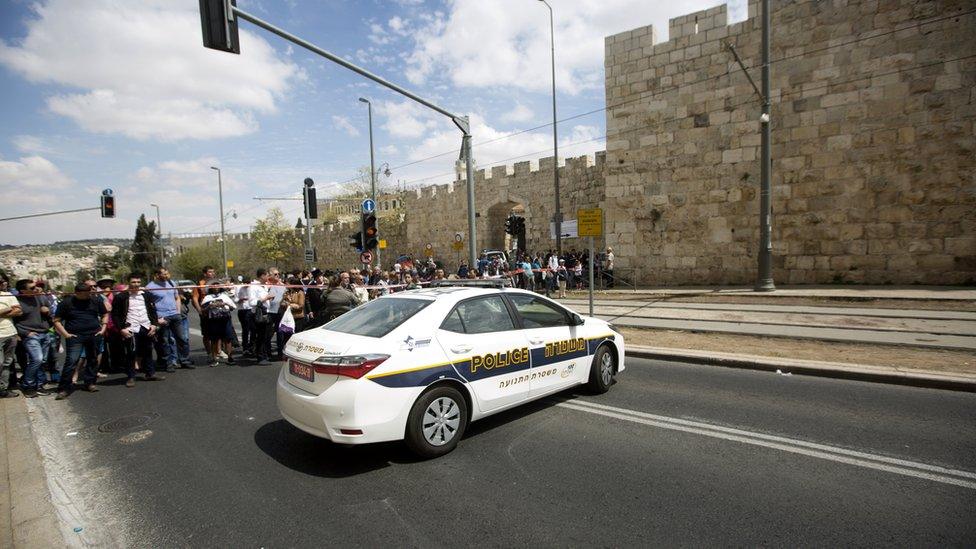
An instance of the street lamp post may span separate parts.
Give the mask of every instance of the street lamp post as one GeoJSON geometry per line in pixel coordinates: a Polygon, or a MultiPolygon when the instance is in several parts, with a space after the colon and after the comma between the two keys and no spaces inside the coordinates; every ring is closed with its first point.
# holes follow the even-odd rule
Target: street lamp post
{"type": "Polygon", "coordinates": [[[211,169],[216,170],[218,174],[218,189],[219,195],[220,215],[221,237],[223,261],[224,278],[229,278],[227,255],[227,250],[225,230],[225,223],[222,194],[222,177],[220,168],[211,166],[211,169]]]}
{"type": "MultiPolygon", "coordinates": [[[[368,122],[369,134],[370,156],[370,171],[371,193],[371,198],[374,204],[376,204],[376,175],[374,153],[373,135],[371,102],[367,98],[360,97],[358,101],[365,103],[368,108],[368,122]]],[[[377,265],[382,265],[380,257],[380,250],[377,245],[376,255],[377,259],[377,265]]],[[[376,226],[378,232],[379,224],[379,211],[377,207],[376,226]]]]}
{"type": "Polygon", "coordinates": [[[165,262],[165,254],[163,246],[161,227],[160,213],[160,209],[157,204],[151,203],[150,206],[155,208],[156,212],[157,230],[157,237],[160,249],[160,267],[163,267],[165,262]]]}
{"type": "Polygon", "coordinates": [[[562,216],[560,204],[560,191],[558,165],[558,145],[557,122],[556,99],[555,64],[554,41],[554,33],[553,12],[551,7],[546,0],[539,0],[548,8],[550,21],[551,62],[552,90],[553,132],[554,164],[553,162],[554,185],[555,201],[554,206],[555,212],[553,218],[556,240],[556,248],[558,257],[562,255],[562,248],[561,244],[562,236],[562,216]]]}

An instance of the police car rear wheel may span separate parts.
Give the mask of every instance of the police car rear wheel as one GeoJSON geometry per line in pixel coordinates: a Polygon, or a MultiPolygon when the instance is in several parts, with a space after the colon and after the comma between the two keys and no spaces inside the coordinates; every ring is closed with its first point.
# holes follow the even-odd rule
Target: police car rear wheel
{"type": "Polygon", "coordinates": [[[436,457],[448,453],[456,447],[466,428],[467,418],[466,404],[462,395],[453,387],[441,386],[432,389],[421,395],[415,403],[409,415],[405,440],[409,448],[415,453],[423,457],[436,457]]]}
{"type": "Polygon", "coordinates": [[[587,385],[590,391],[596,394],[606,393],[614,382],[614,377],[616,370],[616,360],[614,355],[608,347],[605,345],[599,348],[592,363],[589,381],[587,385]]]}

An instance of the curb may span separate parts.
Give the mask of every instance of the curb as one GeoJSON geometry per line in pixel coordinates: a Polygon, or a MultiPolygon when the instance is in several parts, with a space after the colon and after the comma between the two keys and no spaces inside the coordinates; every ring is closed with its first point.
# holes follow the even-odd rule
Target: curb
{"type": "Polygon", "coordinates": [[[32,424],[23,398],[0,399],[0,434],[3,434],[5,444],[0,444],[0,486],[5,494],[0,497],[0,510],[5,516],[0,517],[0,526],[7,528],[7,534],[0,538],[0,547],[63,547],[67,545],[62,535],[47,483],[46,472],[38,473],[38,466],[42,466],[43,458],[34,436],[32,424]]]}
{"type": "Polygon", "coordinates": [[[711,352],[688,349],[653,347],[629,347],[624,351],[627,356],[640,358],[710,365],[723,367],[773,372],[780,370],[793,374],[863,381],[968,392],[976,392],[976,376],[942,374],[937,372],[900,370],[867,365],[838,363],[727,353],[711,352]]]}

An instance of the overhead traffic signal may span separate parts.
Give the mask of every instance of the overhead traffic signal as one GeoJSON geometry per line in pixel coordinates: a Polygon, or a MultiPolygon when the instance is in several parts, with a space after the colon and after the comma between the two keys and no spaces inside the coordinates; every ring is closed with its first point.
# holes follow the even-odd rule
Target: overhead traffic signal
{"type": "Polygon", "coordinates": [[[505,222],[505,233],[510,235],[514,234],[514,221],[515,215],[509,215],[505,222]]]}
{"type": "Polygon", "coordinates": [[[350,241],[349,246],[354,248],[358,252],[364,251],[363,242],[363,232],[358,232],[353,234],[349,235],[350,241]]]}
{"type": "Polygon", "coordinates": [[[379,242],[378,235],[377,218],[375,213],[364,213],[362,216],[362,227],[364,250],[372,250],[377,248],[379,242]]]}
{"type": "Polygon", "coordinates": [[[314,187],[314,181],[310,178],[306,178],[304,182],[303,192],[303,196],[305,217],[308,219],[317,219],[317,206],[316,191],[314,187]]]}
{"type": "Polygon", "coordinates": [[[115,218],[115,209],[114,196],[110,195],[103,194],[100,198],[101,198],[101,202],[100,206],[102,218],[115,218]]]}
{"type": "Polygon", "coordinates": [[[239,35],[237,19],[231,8],[236,7],[236,0],[199,0],[200,13],[204,47],[237,54],[240,53],[239,35]]]}

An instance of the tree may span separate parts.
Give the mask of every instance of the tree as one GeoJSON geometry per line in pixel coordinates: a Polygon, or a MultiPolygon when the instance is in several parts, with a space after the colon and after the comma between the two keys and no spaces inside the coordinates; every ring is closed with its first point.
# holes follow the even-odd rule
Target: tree
{"type": "Polygon", "coordinates": [[[261,259],[271,262],[277,267],[279,262],[291,256],[301,246],[301,240],[295,230],[289,227],[280,208],[274,207],[269,210],[265,218],[257,220],[252,230],[252,236],[256,244],[261,259]]]}
{"type": "MultiPolygon", "coordinates": [[[[356,176],[350,180],[341,185],[342,196],[361,198],[370,197],[372,193],[371,186],[370,170],[369,167],[363,166],[358,168],[356,176]]],[[[377,196],[388,193],[393,192],[393,187],[390,183],[390,179],[384,173],[380,172],[376,178],[376,192],[377,196]]]]}
{"type": "Polygon", "coordinates": [[[155,222],[147,221],[143,213],[138,220],[134,239],[131,248],[132,255],[131,262],[132,272],[141,273],[145,276],[150,276],[152,272],[159,264],[161,250],[156,233],[156,227],[155,222]]]}
{"type": "Polygon", "coordinates": [[[171,265],[174,273],[178,276],[185,279],[196,280],[202,271],[203,267],[209,265],[220,265],[222,262],[222,255],[219,246],[197,246],[188,248],[181,253],[174,257],[171,265]]]}

